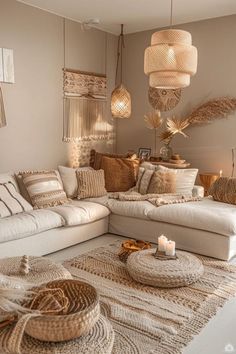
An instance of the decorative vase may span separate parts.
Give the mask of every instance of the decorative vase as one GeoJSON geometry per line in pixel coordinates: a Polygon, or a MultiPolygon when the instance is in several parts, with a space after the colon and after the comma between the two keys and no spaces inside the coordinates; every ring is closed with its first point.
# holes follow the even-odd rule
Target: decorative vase
{"type": "Polygon", "coordinates": [[[161,147],[160,152],[160,157],[161,157],[163,161],[168,161],[171,157],[173,153],[171,146],[168,144],[163,144],[165,145],[161,147]]]}

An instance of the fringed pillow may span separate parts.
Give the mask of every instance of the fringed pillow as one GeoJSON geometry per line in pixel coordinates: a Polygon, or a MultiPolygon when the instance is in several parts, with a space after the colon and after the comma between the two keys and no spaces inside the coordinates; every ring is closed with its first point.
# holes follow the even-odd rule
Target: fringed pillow
{"type": "Polygon", "coordinates": [[[57,175],[56,171],[28,171],[26,172],[21,172],[22,178],[23,183],[28,193],[31,200],[32,205],[36,208],[43,208],[55,206],[64,204],[69,202],[65,192],[64,191],[61,183],[57,175]]]}
{"type": "Polygon", "coordinates": [[[235,205],[236,203],[236,178],[230,177],[219,177],[212,185],[209,190],[209,195],[211,195],[215,201],[217,201],[235,205]]]}

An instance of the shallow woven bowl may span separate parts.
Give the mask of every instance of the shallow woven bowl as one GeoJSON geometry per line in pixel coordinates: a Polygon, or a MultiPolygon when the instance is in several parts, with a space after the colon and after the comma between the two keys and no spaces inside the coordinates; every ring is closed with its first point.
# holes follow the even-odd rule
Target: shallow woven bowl
{"type": "Polygon", "coordinates": [[[58,280],[50,282],[46,284],[47,288],[61,288],[66,296],[69,300],[69,306],[66,314],[48,315],[44,315],[30,319],[26,326],[25,331],[27,334],[34,338],[44,341],[58,342],[73,339],[88,333],[95,324],[99,318],[100,312],[99,297],[95,288],[87,283],[76,280],[58,280]]]}
{"type": "Polygon", "coordinates": [[[119,255],[119,257],[122,262],[126,262],[129,255],[134,252],[151,248],[151,243],[141,240],[128,240],[123,242],[122,241],[121,249],[118,255],[119,255]]]}

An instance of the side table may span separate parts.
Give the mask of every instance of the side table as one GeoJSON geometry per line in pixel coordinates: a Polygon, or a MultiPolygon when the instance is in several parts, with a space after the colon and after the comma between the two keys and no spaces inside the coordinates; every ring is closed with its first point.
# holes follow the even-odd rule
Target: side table
{"type": "Polygon", "coordinates": [[[213,173],[207,172],[205,173],[199,173],[199,177],[203,187],[204,187],[204,195],[207,196],[209,195],[208,192],[212,184],[220,177],[220,173],[216,173],[212,172],[213,173]]]}

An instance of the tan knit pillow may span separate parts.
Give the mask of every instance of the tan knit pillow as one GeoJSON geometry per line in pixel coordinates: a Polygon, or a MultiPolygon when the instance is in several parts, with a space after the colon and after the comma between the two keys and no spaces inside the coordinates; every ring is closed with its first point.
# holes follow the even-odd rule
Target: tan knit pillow
{"type": "Polygon", "coordinates": [[[77,198],[80,199],[98,197],[106,195],[107,193],[105,186],[104,171],[102,170],[77,170],[76,172],[78,184],[78,194],[77,198]]]}
{"type": "Polygon", "coordinates": [[[147,193],[150,194],[158,194],[171,193],[175,193],[176,191],[176,174],[170,171],[155,171],[151,179],[150,184],[149,184],[147,193]]]}
{"type": "Polygon", "coordinates": [[[101,168],[104,170],[105,176],[105,187],[108,192],[119,192],[126,191],[135,186],[136,182],[137,175],[140,162],[139,159],[125,158],[112,158],[103,156],[101,164],[101,168]]]}
{"type": "Polygon", "coordinates": [[[230,177],[219,177],[213,184],[210,188],[209,191],[209,195],[211,195],[212,196],[214,200],[221,202],[232,204],[236,204],[236,178],[230,177]]]}

